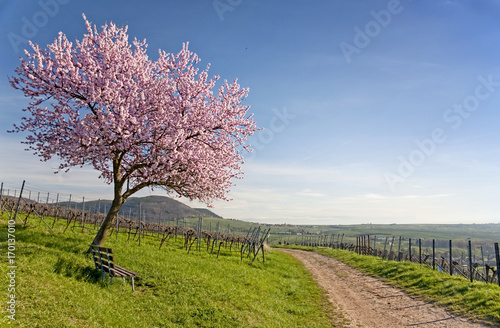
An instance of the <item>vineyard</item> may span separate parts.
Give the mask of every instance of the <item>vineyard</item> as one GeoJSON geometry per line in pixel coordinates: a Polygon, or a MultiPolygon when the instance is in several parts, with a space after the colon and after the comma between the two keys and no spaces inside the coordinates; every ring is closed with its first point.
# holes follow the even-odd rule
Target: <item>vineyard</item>
{"type": "MultiPolygon", "coordinates": [[[[244,234],[232,233],[229,226],[224,232],[218,222],[212,230],[211,223],[208,230],[204,229],[203,218],[198,218],[194,225],[190,226],[185,218],[153,222],[145,220],[141,213],[138,218],[132,218],[121,216],[117,218],[108,238],[118,238],[118,234],[125,234],[128,242],[145,243],[155,243],[160,249],[166,245],[178,245],[179,240],[187,252],[204,250],[219,257],[220,253],[238,253],[242,259],[247,258],[253,262],[259,254],[262,254],[262,260],[265,261],[264,248],[264,243],[270,232],[270,228],[265,229],[259,226],[252,227],[244,234]]],[[[38,221],[52,232],[57,221],[63,220],[65,227],[62,232],[96,233],[104,220],[106,215],[101,212],[101,208],[85,208],[85,201],[80,204],[81,208],[76,208],[78,203],[72,202],[70,194],[67,201],[63,201],[59,193],[55,193],[55,199],[50,198],[51,193],[47,192],[45,201],[40,201],[40,192],[25,189],[23,185],[20,191],[5,190],[2,182],[0,189],[0,213],[8,213],[8,216],[24,226],[30,221],[38,221]]]]}
{"type": "MultiPolygon", "coordinates": [[[[234,232],[243,226],[239,221],[218,221],[208,217],[165,219],[150,214],[154,221],[147,220],[139,202],[136,218],[120,215],[105,243],[117,250],[118,264],[139,274],[136,293],[131,293],[128,285],[103,281],[83,253],[104,219],[99,203],[93,200],[76,203],[74,198],[83,198],[24,187],[19,190],[4,188],[3,183],[0,187],[0,210],[7,230],[6,219],[16,221],[16,239],[21,247],[15,255],[18,268],[19,300],[19,318],[29,327],[31,322],[44,322],[40,326],[53,327],[64,326],[63,322],[74,322],[74,326],[100,327],[104,326],[137,327],[163,326],[167,321],[173,326],[225,326],[238,327],[261,326],[286,327],[296,320],[297,326],[312,327],[341,326],[346,322],[340,314],[332,317],[326,316],[323,296],[312,281],[305,282],[310,276],[284,253],[270,250],[264,255],[264,243],[269,237],[270,227],[252,226],[243,234],[234,232]],[[112,317],[113,323],[108,322],[110,316],[103,313],[95,314],[93,310],[104,303],[108,307],[121,311],[112,317]],[[132,303],[139,311],[126,310],[132,303]],[[54,313],[58,313],[57,323],[52,322],[54,313]],[[61,299],[54,308],[52,302],[61,299]],[[336,323],[327,325],[325,319],[336,323]],[[52,293],[57,293],[57,297],[51,298],[52,293]],[[161,312],[162,316],[151,316],[161,312]]],[[[451,256],[452,274],[470,277],[470,272],[466,271],[472,259],[473,279],[498,283],[495,261],[495,249],[486,243],[453,240],[451,251],[449,241],[388,236],[337,234],[275,236],[280,244],[295,244],[317,247],[318,252],[339,252],[358,257],[356,253],[364,255],[375,255],[388,260],[417,262],[448,273],[450,269],[447,263],[451,256]],[[352,252],[343,252],[335,249],[344,249],[352,252]]],[[[374,257],[359,256],[365,264],[374,257]]],[[[383,261],[378,262],[396,265],[411,264],[383,261]]],[[[496,286],[479,284],[489,289],[496,286]]]]}
{"type": "Polygon", "coordinates": [[[488,283],[500,284],[500,258],[498,242],[488,241],[458,240],[446,240],[410,238],[391,236],[378,237],[374,235],[367,234],[357,235],[332,234],[328,235],[304,236],[280,240],[278,244],[320,247],[326,247],[351,251],[361,255],[368,255],[380,257],[387,260],[398,261],[409,261],[428,266],[436,270],[454,275],[460,275],[472,281],[480,281],[488,283]]]}
{"type": "MultiPolygon", "coordinates": [[[[5,190],[2,196],[2,212],[0,216],[0,229],[3,237],[0,246],[4,252],[0,273],[5,276],[15,270],[15,277],[9,281],[16,288],[9,293],[15,296],[15,323],[9,317],[13,312],[6,312],[8,297],[4,298],[0,327],[11,325],[18,327],[135,327],[286,327],[331,327],[329,316],[324,310],[324,295],[304,269],[289,255],[270,249],[265,249],[265,261],[257,243],[252,246],[250,238],[263,238],[263,230],[255,227],[245,233],[246,243],[225,238],[228,229],[220,229],[217,236],[217,225],[210,231],[210,222],[201,221],[204,229],[211,236],[210,241],[201,238],[198,245],[196,224],[201,222],[198,217],[194,223],[179,219],[179,226],[161,224],[163,230],[152,230],[145,227],[155,224],[140,222],[141,229],[130,228],[124,221],[108,236],[104,245],[115,250],[116,264],[138,274],[135,280],[135,291],[131,290],[130,281],[103,279],[87,252],[96,232],[93,219],[83,212],[83,226],[81,211],[70,206],[50,202],[47,211],[42,210],[48,204],[34,204],[38,197],[19,200],[19,189],[16,197],[5,190]],[[62,214],[66,211],[73,213],[71,221],[62,214]],[[175,233],[162,233],[169,226],[175,233]],[[182,233],[195,230],[186,236],[182,233]]],[[[4,278],[4,297],[9,282],[4,278]]]]}

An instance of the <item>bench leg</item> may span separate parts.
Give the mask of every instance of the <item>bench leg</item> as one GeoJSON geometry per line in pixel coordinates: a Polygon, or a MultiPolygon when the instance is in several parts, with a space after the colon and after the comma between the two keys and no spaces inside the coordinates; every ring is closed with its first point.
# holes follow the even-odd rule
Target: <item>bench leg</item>
{"type": "Polygon", "coordinates": [[[131,277],[132,281],[132,287],[133,291],[135,291],[134,284],[134,277],[131,277]]]}

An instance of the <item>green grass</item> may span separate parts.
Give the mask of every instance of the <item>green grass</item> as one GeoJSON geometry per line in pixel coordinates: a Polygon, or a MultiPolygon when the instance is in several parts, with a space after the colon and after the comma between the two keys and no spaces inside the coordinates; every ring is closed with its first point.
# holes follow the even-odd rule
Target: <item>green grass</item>
{"type": "MultiPolygon", "coordinates": [[[[104,246],[114,248],[117,264],[138,273],[135,293],[131,288],[130,282],[115,278],[111,284],[107,281],[103,282],[90,257],[84,255],[95,234],[69,230],[62,234],[64,220],[57,221],[54,234],[44,225],[33,219],[29,219],[27,227],[17,226],[14,234],[16,238],[16,321],[12,322],[7,318],[6,303],[9,294],[6,279],[0,293],[3,304],[0,326],[25,327],[322,327],[341,326],[331,313],[324,292],[314,283],[310,275],[297,260],[287,254],[272,250],[266,252],[266,262],[262,262],[261,256],[251,265],[247,259],[241,261],[239,254],[222,253],[218,258],[205,250],[188,252],[179,244],[171,243],[159,250],[159,242],[150,238],[143,239],[141,246],[135,241],[126,242],[126,234],[108,238],[104,246]]],[[[2,254],[0,274],[5,277],[7,272],[7,222],[4,216],[0,221],[0,247],[2,254]]]]}
{"type": "Polygon", "coordinates": [[[326,256],[335,258],[366,273],[383,279],[390,284],[400,287],[412,294],[434,303],[445,306],[454,313],[461,314],[477,320],[483,320],[496,325],[500,325],[500,289],[498,285],[476,282],[472,283],[463,277],[453,276],[435,271],[428,267],[414,263],[389,261],[376,257],[359,255],[355,253],[337,249],[304,247],[297,246],[292,248],[310,250],[326,256]]]}

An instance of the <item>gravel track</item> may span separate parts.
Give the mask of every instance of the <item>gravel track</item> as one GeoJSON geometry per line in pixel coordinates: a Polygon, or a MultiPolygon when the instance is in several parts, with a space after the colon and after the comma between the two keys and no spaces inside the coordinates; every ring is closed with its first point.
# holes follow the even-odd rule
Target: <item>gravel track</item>
{"type": "Polygon", "coordinates": [[[443,308],[427,302],[420,300],[409,295],[399,288],[391,286],[378,279],[363,273],[337,260],[316,253],[299,250],[280,249],[280,251],[293,255],[311,272],[313,277],[320,287],[324,289],[335,312],[339,312],[348,321],[345,327],[420,327],[424,328],[437,327],[463,328],[470,327],[494,327],[489,325],[474,322],[466,318],[449,313],[443,308]]]}

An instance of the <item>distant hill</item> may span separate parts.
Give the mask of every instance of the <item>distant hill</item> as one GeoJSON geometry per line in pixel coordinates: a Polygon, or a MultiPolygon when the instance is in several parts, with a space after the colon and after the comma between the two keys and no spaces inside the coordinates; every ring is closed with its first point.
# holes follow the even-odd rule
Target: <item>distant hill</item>
{"type": "Polygon", "coordinates": [[[202,215],[207,217],[222,218],[222,217],[207,209],[201,208],[193,208],[198,212],[202,214],[202,215]]]}
{"type": "MultiPolygon", "coordinates": [[[[221,218],[220,216],[207,209],[197,208],[192,208],[172,198],[164,196],[148,196],[146,197],[130,197],[122,206],[119,215],[121,216],[135,218],[139,218],[139,211],[141,211],[143,219],[156,222],[159,220],[163,222],[169,220],[188,218],[208,217],[221,218]]],[[[110,200],[100,200],[98,201],[93,201],[85,202],[85,209],[106,214],[111,205],[112,201],[110,200]]],[[[82,203],[76,203],[76,208],[82,209],[82,203]]],[[[75,203],[71,203],[73,208],[75,203]]]]}

